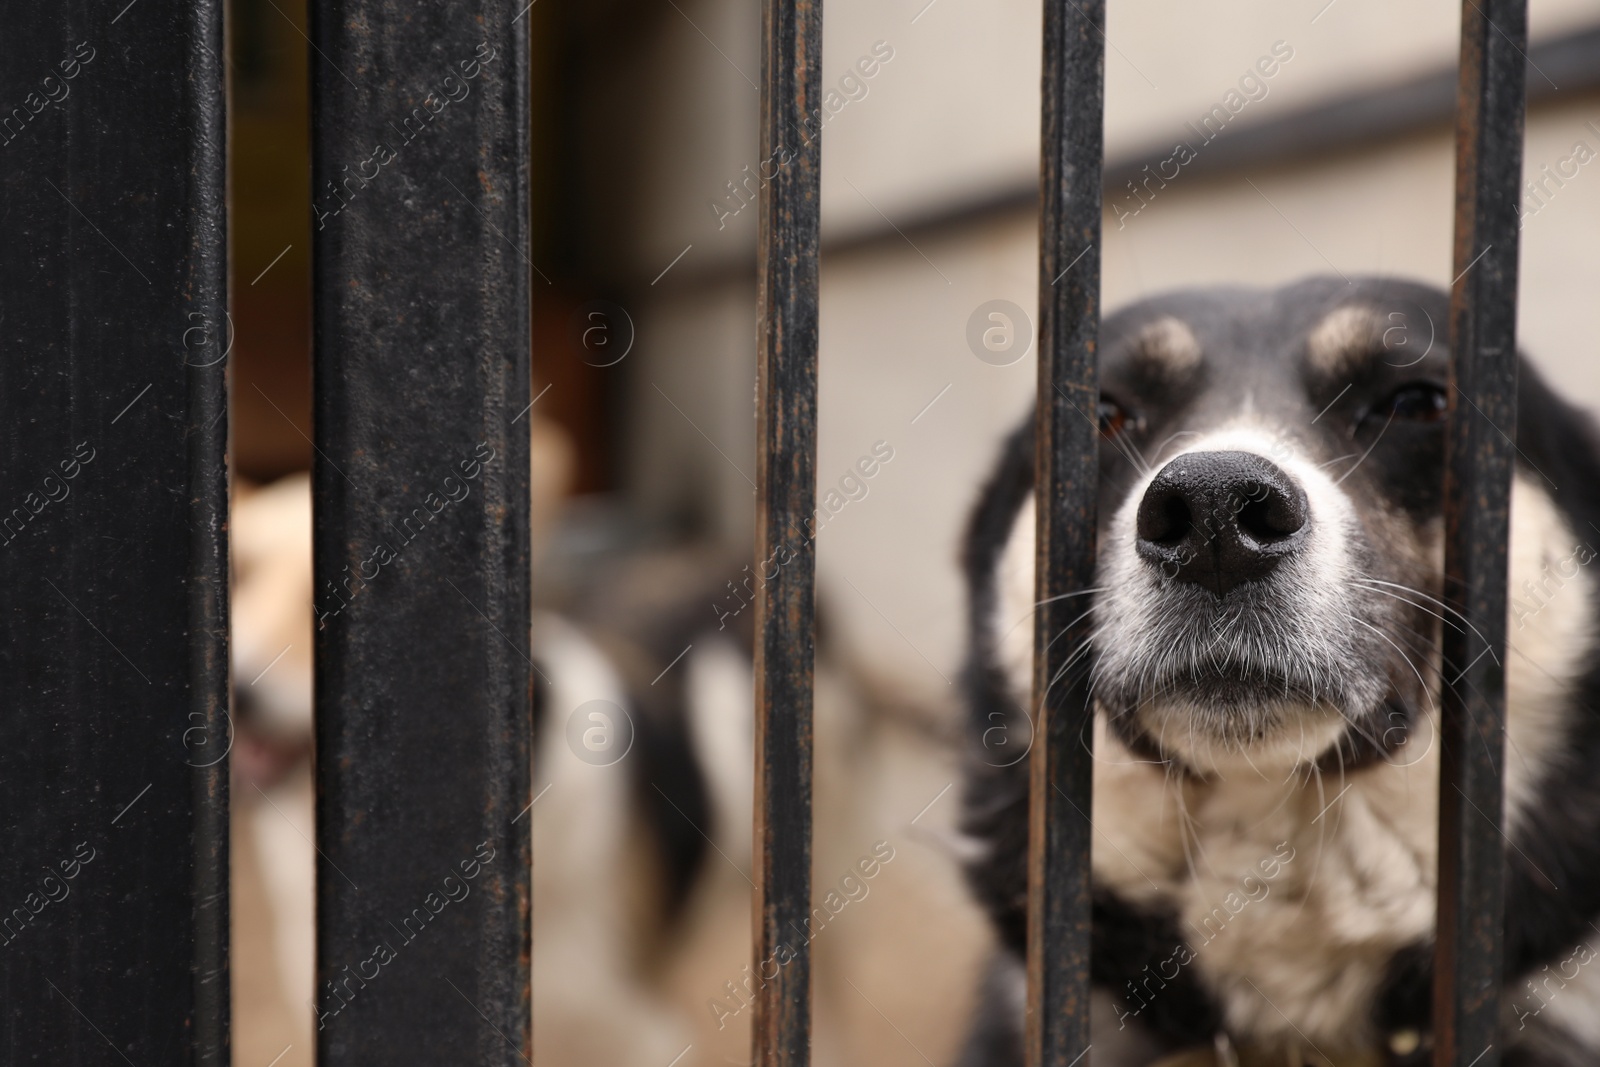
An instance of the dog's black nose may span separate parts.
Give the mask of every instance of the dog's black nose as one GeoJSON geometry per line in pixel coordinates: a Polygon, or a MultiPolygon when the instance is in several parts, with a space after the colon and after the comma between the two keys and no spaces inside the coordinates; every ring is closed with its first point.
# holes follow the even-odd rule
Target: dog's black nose
{"type": "Polygon", "coordinates": [[[1283,559],[1297,551],[1306,534],[1309,518],[1304,492],[1285,472],[1263,457],[1248,452],[1189,452],[1165,465],[1146,490],[1137,513],[1137,552],[1168,579],[1197,583],[1220,597],[1244,582],[1265,578],[1283,559]]]}

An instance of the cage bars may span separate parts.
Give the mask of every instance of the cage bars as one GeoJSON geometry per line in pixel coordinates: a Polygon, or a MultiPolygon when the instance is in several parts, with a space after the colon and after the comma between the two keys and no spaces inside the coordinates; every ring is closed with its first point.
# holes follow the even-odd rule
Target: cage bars
{"type": "Polygon", "coordinates": [[[1509,517],[1516,416],[1516,316],[1521,168],[1525,104],[1526,0],[1463,0],[1457,111],[1455,221],[1449,335],[1453,362],[1445,469],[1445,598],[1465,626],[1442,628],[1443,691],[1439,806],[1438,906],[1434,996],[1435,1062],[1440,1067],[1494,1067],[1499,1063],[1500,993],[1504,980],[1503,924],[1506,839],[1502,830],[1505,738],[1505,666],[1509,517]]]}
{"type": "MultiPolygon", "coordinates": [[[[38,111],[0,131],[11,242],[0,262],[0,289],[31,296],[8,304],[0,378],[8,461],[0,480],[0,581],[15,593],[0,655],[11,698],[0,762],[12,865],[0,892],[26,899],[32,865],[73,889],[43,920],[5,927],[0,1045],[17,1058],[98,1064],[110,1046],[131,1060],[221,1065],[228,1060],[226,407],[227,309],[221,4],[202,0],[179,9],[132,4],[114,17],[51,8],[13,19],[11,48],[54,59],[53,77],[100,79],[96,102],[38,111]]],[[[531,1052],[529,892],[528,436],[527,79],[525,6],[500,0],[426,13],[396,0],[341,0],[313,9],[318,684],[318,1045],[325,1064],[391,1063],[430,1053],[512,1064],[531,1052]]],[[[1515,316],[1526,37],[1526,0],[1463,0],[1450,336],[1454,363],[1445,478],[1446,599],[1468,625],[1445,628],[1434,1039],[1440,1066],[1495,1065],[1502,974],[1505,583],[1515,428],[1515,316]]],[[[1092,757],[1087,672],[1075,658],[1088,630],[1063,596],[1088,587],[1094,563],[1105,0],[1045,0],[1043,62],[1037,464],[1035,726],[1031,756],[1027,1058],[1031,1067],[1070,1067],[1088,1057],[1092,757]]],[[[755,1061],[765,1067],[800,1067],[809,1060],[811,757],[817,343],[821,6],[813,0],[768,0],[763,11],[761,152],[775,174],[760,190],[757,562],[756,733],[755,1061]]]]}
{"type": "Polygon", "coordinates": [[[755,994],[752,1058],[757,1067],[806,1067],[810,1053],[810,879],[812,812],[812,692],[815,638],[813,541],[815,497],[822,26],[821,0],[765,0],[762,21],[760,154],[776,173],[760,187],[758,227],[759,352],[757,414],[756,562],[762,579],[755,594],[755,868],[752,914],[754,971],[761,979],[755,994]]]}
{"type": "Polygon", "coordinates": [[[529,429],[528,86],[525,0],[423,6],[403,0],[335,0],[313,6],[312,97],[317,666],[317,1031],[319,1063],[333,1065],[460,1062],[512,1065],[530,1056],[530,750],[529,429]]]}
{"type": "Polygon", "coordinates": [[[1104,0],[1045,0],[1044,15],[1038,312],[1040,321],[1035,449],[1036,522],[1033,690],[1034,718],[1030,764],[1027,960],[1028,992],[1024,1053],[1030,1067],[1066,1067],[1083,1059],[1089,1047],[1090,870],[1093,762],[1092,718],[1085,650],[1090,625],[1075,595],[1092,585],[1095,566],[1098,477],[1097,352],[1100,306],[1101,177],[1103,165],[1104,0]]]}
{"type": "Polygon", "coordinates": [[[0,873],[0,1058],[8,1063],[228,1065],[228,767],[227,354],[233,338],[228,314],[222,2],[196,0],[187,4],[13,6],[6,19],[0,98],[16,108],[0,115],[0,295],[0,433],[4,438],[0,482],[0,806],[6,859],[0,873]]]}

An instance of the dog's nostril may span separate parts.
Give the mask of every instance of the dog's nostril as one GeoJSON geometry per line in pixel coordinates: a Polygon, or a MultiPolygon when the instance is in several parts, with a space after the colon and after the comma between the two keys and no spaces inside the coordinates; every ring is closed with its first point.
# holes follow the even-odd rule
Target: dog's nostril
{"type": "Polygon", "coordinates": [[[1260,543],[1269,543],[1283,540],[1292,536],[1304,527],[1307,516],[1303,498],[1266,485],[1256,485],[1246,493],[1247,503],[1240,509],[1237,521],[1240,529],[1260,543]]]}
{"type": "Polygon", "coordinates": [[[1139,535],[1141,539],[1164,545],[1177,545],[1192,531],[1193,517],[1189,505],[1179,494],[1170,494],[1153,502],[1154,506],[1141,509],[1138,517],[1139,535]]]}

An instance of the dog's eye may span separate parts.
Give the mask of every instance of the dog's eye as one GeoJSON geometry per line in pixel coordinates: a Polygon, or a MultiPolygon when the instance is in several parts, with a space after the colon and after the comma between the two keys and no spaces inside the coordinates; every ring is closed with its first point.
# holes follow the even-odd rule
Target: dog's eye
{"type": "Polygon", "coordinates": [[[1447,409],[1447,395],[1443,388],[1431,383],[1419,382],[1402,386],[1389,396],[1374,413],[1397,419],[1422,422],[1434,422],[1443,418],[1447,409]]]}
{"type": "Polygon", "coordinates": [[[1109,398],[1102,398],[1098,405],[1098,422],[1100,433],[1107,437],[1114,437],[1130,427],[1134,420],[1127,413],[1117,402],[1109,398]]]}

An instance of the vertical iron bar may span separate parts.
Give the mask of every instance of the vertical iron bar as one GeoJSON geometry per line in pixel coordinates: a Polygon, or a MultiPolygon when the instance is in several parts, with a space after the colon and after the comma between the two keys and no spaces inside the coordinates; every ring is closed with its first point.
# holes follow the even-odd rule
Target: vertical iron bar
{"type": "Polygon", "coordinates": [[[435,1062],[512,1065],[531,1057],[530,886],[529,430],[528,86],[526,0],[423,4],[407,0],[334,0],[312,6],[316,501],[318,945],[318,1062],[327,1065],[435,1062]]]}
{"type": "Polygon", "coordinates": [[[1089,1046],[1090,861],[1092,794],[1092,719],[1086,664],[1071,665],[1090,633],[1080,602],[1067,596],[1091,585],[1095,566],[1098,471],[1097,356],[1099,322],[1103,144],[1104,0],[1045,0],[1043,46],[1038,379],[1036,429],[1036,601],[1043,606],[1036,614],[1033,691],[1036,711],[1030,767],[1026,1060],[1030,1067],[1066,1067],[1081,1060],[1089,1046]]]}
{"type": "Polygon", "coordinates": [[[228,1065],[228,944],[227,381],[228,346],[223,12],[220,0],[180,4],[10,5],[0,84],[0,209],[6,239],[0,243],[0,425],[5,459],[0,479],[0,811],[7,859],[0,872],[0,1056],[5,1063],[228,1065]]]}
{"type": "Polygon", "coordinates": [[[1444,485],[1446,597],[1468,625],[1461,630],[1443,627],[1442,658],[1448,672],[1460,674],[1443,688],[1440,790],[1438,922],[1434,995],[1435,1063],[1443,1067],[1496,1067],[1501,1058],[1498,1034],[1503,965],[1504,841],[1502,832],[1505,700],[1504,652],[1507,605],[1507,552],[1516,406],[1516,312],[1519,223],[1518,211],[1525,101],[1526,0],[1463,0],[1456,138],[1456,203],[1450,333],[1453,363],[1444,485]]]}
{"type": "Polygon", "coordinates": [[[810,1047],[810,904],[812,749],[812,691],[814,656],[814,556],[807,523],[814,521],[820,196],[820,77],[822,53],[822,0],[765,0],[763,18],[760,153],[776,172],[760,189],[758,263],[759,300],[757,573],[777,572],[756,591],[755,694],[755,888],[752,912],[754,968],[763,981],[756,994],[752,1042],[755,1067],[807,1067],[810,1047]]]}

